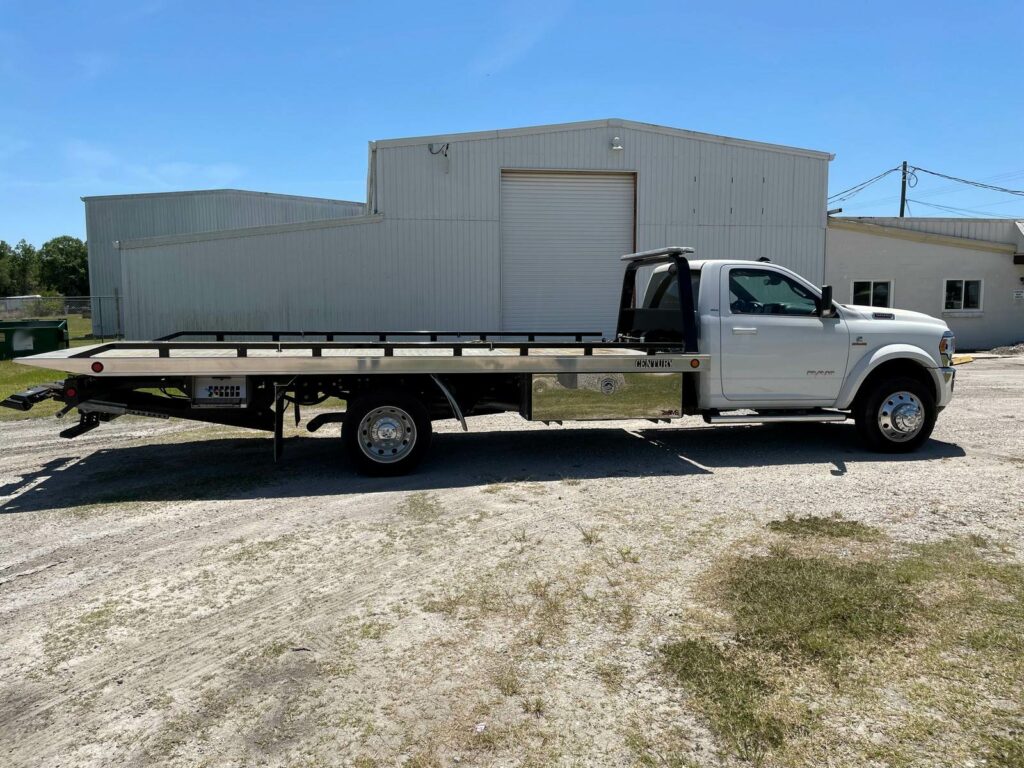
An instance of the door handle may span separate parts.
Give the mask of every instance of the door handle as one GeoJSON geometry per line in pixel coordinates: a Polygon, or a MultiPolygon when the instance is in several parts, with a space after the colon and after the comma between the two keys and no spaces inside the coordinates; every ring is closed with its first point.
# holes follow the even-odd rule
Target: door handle
{"type": "Polygon", "coordinates": [[[733,327],[731,332],[735,335],[757,335],[757,327],[733,327]]]}

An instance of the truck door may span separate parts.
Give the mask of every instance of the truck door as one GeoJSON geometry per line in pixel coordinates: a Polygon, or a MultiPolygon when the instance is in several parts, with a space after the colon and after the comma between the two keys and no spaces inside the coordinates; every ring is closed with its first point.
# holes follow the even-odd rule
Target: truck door
{"type": "Polygon", "coordinates": [[[837,399],[845,375],[849,350],[849,335],[846,322],[840,317],[820,318],[817,312],[818,293],[773,267],[723,267],[721,283],[721,362],[723,397],[736,401],[816,401],[824,405],[837,399]]]}

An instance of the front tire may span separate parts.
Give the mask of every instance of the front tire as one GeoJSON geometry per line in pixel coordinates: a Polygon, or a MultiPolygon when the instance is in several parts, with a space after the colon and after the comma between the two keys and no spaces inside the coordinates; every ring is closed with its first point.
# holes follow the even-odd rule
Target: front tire
{"type": "Polygon", "coordinates": [[[917,379],[906,377],[898,377],[879,381],[870,385],[857,402],[854,413],[858,433],[862,442],[869,450],[892,453],[903,453],[915,450],[930,437],[938,414],[934,395],[929,387],[917,379]]]}
{"type": "Polygon", "coordinates": [[[342,441],[347,454],[359,473],[371,476],[393,476],[405,474],[413,469],[425,455],[431,441],[432,425],[426,408],[416,397],[396,390],[364,395],[349,402],[342,428],[342,441]]]}

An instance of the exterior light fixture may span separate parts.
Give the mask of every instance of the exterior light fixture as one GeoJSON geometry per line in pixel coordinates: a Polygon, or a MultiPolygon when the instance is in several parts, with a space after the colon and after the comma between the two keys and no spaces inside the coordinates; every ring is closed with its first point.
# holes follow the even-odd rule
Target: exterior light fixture
{"type": "Polygon", "coordinates": [[[620,137],[616,136],[612,138],[611,147],[610,147],[612,151],[623,151],[623,146],[620,137]]]}

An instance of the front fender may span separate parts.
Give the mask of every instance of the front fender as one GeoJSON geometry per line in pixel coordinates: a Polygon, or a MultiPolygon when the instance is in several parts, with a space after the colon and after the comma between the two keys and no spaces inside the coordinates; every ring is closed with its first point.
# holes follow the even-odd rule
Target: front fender
{"type": "Polygon", "coordinates": [[[889,344],[863,357],[851,370],[837,400],[836,407],[842,409],[849,408],[863,383],[871,373],[884,363],[895,360],[907,360],[918,364],[928,372],[936,388],[936,392],[940,391],[941,385],[940,373],[936,360],[921,348],[910,344],[889,344]]]}

